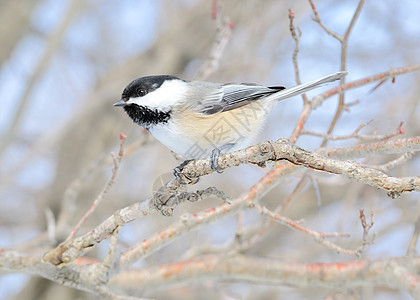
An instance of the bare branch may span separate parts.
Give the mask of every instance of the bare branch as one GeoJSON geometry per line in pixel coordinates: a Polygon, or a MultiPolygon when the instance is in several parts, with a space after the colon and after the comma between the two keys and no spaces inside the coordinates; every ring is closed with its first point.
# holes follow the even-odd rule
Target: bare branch
{"type": "Polygon", "coordinates": [[[110,237],[116,229],[140,217],[150,214],[153,210],[151,207],[151,199],[148,199],[124,208],[117,211],[94,229],[79,237],[61,244],[56,248],[49,251],[44,255],[44,260],[56,265],[59,265],[63,263],[68,263],[90,250],[93,246],[110,237]]]}
{"type": "Polygon", "coordinates": [[[388,71],[369,76],[365,77],[361,79],[343,84],[337,87],[318,95],[311,99],[312,109],[316,109],[321,103],[332,96],[344,91],[352,89],[379,81],[381,81],[412,72],[419,71],[420,69],[420,64],[414,64],[414,65],[398,68],[393,68],[388,71]]]}
{"type": "Polygon", "coordinates": [[[74,228],[71,233],[64,242],[67,242],[72,239],[83,224],[87,219],[94,211],[99,204],[104,198],[109,191],[113,184],[115,180],[119,167],[124,151],[124,145],[126,138],[126,136],[123,132],[120,136],[120,148],[117,157],[112,154],[114,162],[114,166],[112,170],[112,175],[100,193],[94,201],[89,209],[74,228]]]}
{"type": "MultiPolygon", "coordinates": [[[[280,139],[275,142],[266,142],[249,147],[245,149],[222,155],[219,158],[219,168],[223,169],[241,164],[254,164],[259,165],[264,162],[273,161],[286,160],[296,165],[301,165],[312,169],[331,173],[344,175],[350,178],[355,179],[365,184],[385,190],[391,198],[395,198],[404,192],[408,192],[416,190],[420,190],[420,177],[397,178],[388,176],[377,170],[364,166],[352,161],[341,161],[330,159],[316,153],[312,153],[292,144],[286,139],[280,139]]],[[[186,184],[201,176],[213,173],[209,159],[199,159],[191,162],[187,164],[179,175],[186,184]]],[[[419,148],[419,144],[413,148],[419,148]]]]}
{"type": "Polygon", "coordinates": [[[214,19],[216,27],[216,36],[207,59],[200,68],[197,72],[196,79],[201,80],[205,80],[213,73],[218,69],[220,60],[225,49],[231,37],[232,31],[235,24],[227,18],[224,22],[221,19],[222,17],[220,12],[219,1],[213,0],[212,13],[212,18],[214,19]]]}
{"type": "MultiPolygon", "coordinates": [[[[292,37],[295,41],[295,47],[292,58],[293,63],[295,72],[295,80],[298,85],[302,84],[300,77],[299,71],[298,62],[297,58],[299,50],[299,45],[300,37],[302,36],[302,32],[298,26],[297,29],[298,33],[297,34],[293,23],[294,18],[294,14],[290,8],[289,10],[289,14],[288,14],[290,22],[289,25],[289,29],[291,33],[292,37]]],[[[304,104],[308,103],[308,98],[306,94],[302,94],[302,97],[304,104]]]]}
{"type": "Polygon", "coordinates": [[[359,144],[361,145],[339,148],[322,148],[317,150],[316,152],[322,155],[329,157],[333,157],[343,159],[351,159],[356,158],[367,157],[382,154],[395,154],[411,152],[420,151],[418,150],[420,143],[420,137],[414,137],[410,138],[405,138],[397,139],[390,141],[384,141],[375,143],[359,144]]]}
{"type": "Polygon", "coordinates": [[[346,233],[339,233],[335,232],[331,233],[323,233],[314,231],[304,227],[298,224],[294,221],[288,218],[284,217],[269,210],[263,206],[259,205],[254,205],[255,209],[256,209],[263,214],[280,223],[289,227],[303,232],[312,236],[316,241],[325,246],[339,253],[350,255],[358,255],[358,252],[353,250],[348,250],[341,247],[329,241],[325,240],[326,237],[349,237],[350,235],[346,233]]]}
{"type": "Polygon", "coordinates": [[[313,21],[314,21],[319,24],[322,29],[329,35],[333,37],[339,41],[340,42],[344,41],[343,40],[343,37],[327,28],[322,22],[318,12],[312,0],[308,0],[312,9],[314,14],[313,21]]]}
{"type": "Polygon", "coordinates": [[[291,143],[295,143],[298,137],[300,136],[306,122],[310,118],[311,112],[321,105],[325,100],[343,91],[356,88],[365,85],[370,84],[377,81],[381,81],[401,75],[420,70],[420,64],[415,64],[410,66],[399,68],[393,68],[388,71],[362,78],[362,79],[347,83],[339,86],[323,93],[312,98],[310,102],[304,105],[301,113],[293,131],[290,137],[291,143]]]}
{"type": "MultiPolygon", "coordinates": [[[[341,45],[341,63],[340,70],[345,72],[346,68],[347,55],[348,47],[348,41],[350,33],[351,32],[364,4],[365,0],[360,0],[350,23],[346,30],[344,35],[340,41],[341,45]]],[[[345,95],[341,92],[339,96],[338,106],[335,114],[327,132],[327,134],[331,134],[335,127],[339,119],[340,118],[345,107],[345,95]]],[[[323,147],[328,143],[328,139],[324,139],[321,145],[323,147]]],[[[345,78],[341,78],[341,84],[344,84],[345,78]]],[[[310,0],[312,8],[316,8],[311,1],[310,0]]]]}
{"type": "Polygon", "coordinates": [[[416,249],[420,233],[420,216],[418,213],[418,215],[415,222],[414,223],[414,230],[410,241],[408,247],[407,251],[407,255],[412,256],[413,256],[417,255],[417,251],[416,249]]]}
{"type": "Polygon", "coordinates": [[[416,273],[419,268],[420,260],[417,256],[411,264],[401,258],[392,258],[380,260],[359,260],[350,262],[328,263],[310,263],[284,262],[280,260],[259,258],[241,255],[230,256],[214,255],[208,255],[199,258],[156,266],[139,271],[133,270],[122,273],[112,279],[110,283],[120,288],[139,291],[152,290],[168,285],[195,280],[216,279],[232,280],[244,280],[250,282],[301,287],[326,287],[335,288],[345,282],[347,287],[352,288],[360,287],[385,286],[406,291],[415,298],[420,297],[420,281],[416,273]],[[354,280],[347,280],[354,277],[354,280]]]}
{"type": "Polygon", "coordinates": [[[389,139],[398,135],[404,134],[404,129],[402,129],[403,121],[399,124],[399,125],[395,132],[385,135],[381,135],[375,134],[369,135],[359,134],[359,132],[363,127],[367,126],[370,122],[362,124],[351,134],[340,136],[336,136],[329,134],[318,133],[316,132],[306,130],[302,130],[301,134],[304,135],[311,135],[315,136],[322,137],[329,140],[342,140],[354,138],[357,139],[364,141],[380,141],[389,139]]]}
{"type": "Polygon", "coordinates": [[[366,221],[366,217],[363,209],[361,209],[359,210],[360,214],[360,219],[363,230],[363,238],[362,247],[366,247],[372,244],[372,242],[369,242],[368,239],[369,232],[372,227],[373,227],[374,223],[373,212],[371,212],[370,221],[368,222],[366,221]]]}

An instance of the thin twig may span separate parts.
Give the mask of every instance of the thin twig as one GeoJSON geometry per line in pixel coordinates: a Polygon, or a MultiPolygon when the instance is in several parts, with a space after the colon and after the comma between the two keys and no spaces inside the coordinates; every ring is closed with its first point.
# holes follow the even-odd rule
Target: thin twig
{"type": "Polygon", "coordinates": [[[318,212],[321,208],[322,204],[322,199],[321,194],[318,183],[315,177],[313,174],[308,172],[308,176],[310,179],[314,192],[317,203],[318,212]]]}
{"type": "Polygon", "coordinates": [[[311,7],[313,11],[314,15],[315,16],[311,19],[314,21],[319,24],[322,29],[329,35],[341,42],[343,41],[343,36],[340,35],[334,32],[326,27],[321,20],[321,19],[315,5],[314,4],[312,0],[308,0],[311,7]]]}
{"type": "Polygon", "coordinates": [[[285,199],[282,203],[278,210],[275,211],[278,212],[281,214],[286,210],[287,206],[289,206],[290,203],[305,186],[306,185],[308,181],[307,172],[305,172],[305,173],[301,178],[298,183],[293,190],[285,199]]]}
{"type": "MultiPolygon", "coordinates": [[[[290,22],[289,27],[292,37],[295,41],[295,48],[293,52],[292,59],[294,67],[295,73],[295,80],[298,85],[302,84],[300,77],[298,64],[298,60],[297,58],[299,50],[300,39],[302,35],[302,32],[298,26],[297,29],[298,33],[297,34],[293,23],[294,18],[294,14],[290,8],[289,10],[289,14],[288,14],[290,22]]],[[[302,94],[303,103],[305,104],[309,101],[307,96],[304,92],[304,94],[302,94]]]]}
{"type": "Polygon", "coordinates": [[[411,138],[402,138],[393,140],[362,144],[354,146],[345,147],[337,148],[331,147],[325,148],[321,148],[315,151],[320,154],[325,156],[343,159],[352,159],[387,154],[398,154],[410,152],[415,152],[419,151],[418,147],[420,144],[420,137],[413,137],[411,138]]]}
{"type": "Polygon", "coordinates": [[[413,256],[417,255],[417,251],[416,249],[420,233],[420,213],[418,213],[417,216],[416,220],[414,223],[414,230],[410,241],[407,250],[407,255],[412,256],[413,256]]]}
{"type": "Polygon", "coordinates": [[[90,176],[103,165],[105,161],[105,157],[101,157],[101,158],[88,165],[83,171],[81,175],[76,178],[66,189],[64,193],[63,200],[61,205],[60,212],[57,218],[57,230],[56,235],[60,236],[65,233],[66,235],[68,227],[76,209],[76,200],[80,192],[87,180],[89,176],[90,176]]]}
{"type": "Polygon", "coordinates": [[[112,273],[115,269],[114,266],[114,262],[117,254],[116,249],[117,247],[118,235],[120,227],[118,226],[114,231],[111,236],[108,250],[107,254],[104,259],[102,264],[104,269],[104,273],[103,276],[105,280],[106,283],[112,275],[112,273]]]}
{"type": "MultiPolygon", "coordinates": [[[[349,36],[359,15],[364,4],[365,0],[360,0],[350,23],[345,32],[344,36],[339,40],[341,44],[341,58],[340,62],[341,62],[340,70],[345,72],[346,68],[346,64],[348,47],[348,42],[349,36]]],[[[341,92],[339,95],[339,99],[337,108],[334,116],[328,129],[327,134],[331,134],[335,127],[338,121],[341,116],[345,106],[345,94],[341,92]]],[[[325,138],[320,146],[323,147],[327,144],[328,140],[325,138]]],[[[314,5],[312,1],[310,1],[311,6],[315,15],[316,10],[314,5]]],[[[341,78],[341,84],[345,84],[345,78],[341,78]]],[[[326,29],[324,25],[324,31],[326,29]]],[[[318,23],[321,24],[323,23],[318,23]]]]}
{"type": "Polygon", "coordinates": [[[360,215],[360,219],[363,230],[363,236],[362,243],[362,247],[367,247],[367,246],[372,244],[372,242],[369,242],[368,239],[369,232],[372,227],[373,227],[374,223],[374,219],[373,212],[371,212],[370,221],[368,222],[366,221],[366,217],[363,209],[360,209],[359,211],[360,215]]]}
{"type": "Polygon", "coordinates": [[[216,27],[216,36],[207,59],[202,65],[198,71],[195,77],[199,80],[205,80],[213,73],[218,69],[220,60],[229,41],[231,37],[232,31],[235,24],[227,18],[222,23],[222,17],[220,11],[220,2],[216,0],[213,0],[212,11],[212,17],[214,20],[216,27]]]}
{"type": "Polygon", "coordinates": [[[254,203],[250,203],[250,208],[254,208],[262,214],[272,219],[277,222],[287,226],[293,229],[309,234],[315,238],[336,237],[350,237],[350,234],[346,233],[339,233],[335,232],[329,233],[324,233],[311,230],[298,224],[297,222],[276,213],[272,211],[261,205],[255,205],[254,203]]]}
{"type": "Polygon", "coordinates": [[[120,136],[120,148],[117,157],[112,154],[114,162],[114,166],[112,170],[112,175],[102,190],[94,201],[89,209],[85,214],[79,221],[65,241],[66,242],[72,239],[83,224],[91,214],[92,214],[99,204],[104,198],[109,191],[113,184],[115,180],[119,167],[124,151],[124,145],[126,138],[126,136],[123,132],[120,136]]]}
{"type": "Polygon", "coordinates": [[[51,244],[54,244],[56,240],[56,222],[52,210],[48,207],[44,209],[44,212],[46,217],[47,223],[47,227],[48,239],[51,244]]]}
{"type": "Polygon", "coordinates": [[[359,134],[359,131],[364,127],[368,125],[371,121],[370,122],[362,124],[352,133],[347,135],[339,136],[337,136],[329,134],[325,134],[306,130],[302,130],[301,133],[303,135],[310,135],[320,137],[322,137],[329,140],[339,140],[352,139],[352,138],[361,140],[362,141],[381,141],[389,139],[398,135],[404,134],[404,129],[402,128],[403,124],[403,122],[401,122],[396,130],[392,133],[385,135],[379,135],[375,134],[369,135],[359,134]]]}
{"type": "Polygon", "coordinates": [[[372,166],[375,168],[381,171],[386,172],[396,167],[397,166],[402,164],[406,162],[411,159],[416,152],[409,152],[405,153],[399,157],[393,160],[381,165],[377,166],[372,166]]]}
{"type": "Polygon", "coordinates": [[[309,103],[304,105],[300,115],[293,131],[290,137],[291,142],[295,143],[298,137],[300,136],[305,124],[309,118],[313,110],[323,104],[325,100],[341,92],[380,81],[420,70],[420,64],[416,64],[408,66],[399,68],[393,68],[388,71],[368,76],[355,81],[350,82],[329,90],[323,93],[312,98],[309,103]]]}

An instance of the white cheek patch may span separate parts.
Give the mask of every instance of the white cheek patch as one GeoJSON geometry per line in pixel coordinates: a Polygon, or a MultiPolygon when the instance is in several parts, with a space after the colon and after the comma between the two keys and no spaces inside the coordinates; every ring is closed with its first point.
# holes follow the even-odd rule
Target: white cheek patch
{"type": "Polygon", "coordinates": [[[163,83],[158,89],[151,92],[142,97],[131,98],[126,102],[127,104],[134,103],[139,105],[161,110],[165,109],[169,109],[176,104],[178,104],[184,97],[186,93],[187,89],[187,83],[183,81],[179,80],[171,80],[163,83]]]}

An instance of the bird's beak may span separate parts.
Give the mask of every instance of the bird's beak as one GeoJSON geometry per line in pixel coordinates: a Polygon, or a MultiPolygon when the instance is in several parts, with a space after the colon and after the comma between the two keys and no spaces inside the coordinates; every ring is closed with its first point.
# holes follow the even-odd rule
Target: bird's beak
{"type": "Polygon", "coordinates": [[[125,101],[121,99],[121,100],[118,101],[113,104],[113,106],[119,107],[123,107],[127,105],[125,101]]]}

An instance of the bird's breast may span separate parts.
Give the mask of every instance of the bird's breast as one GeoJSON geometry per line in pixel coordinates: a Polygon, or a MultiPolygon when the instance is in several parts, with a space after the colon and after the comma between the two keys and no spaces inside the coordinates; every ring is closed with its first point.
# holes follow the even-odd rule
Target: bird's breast
{"type": "Polygon", "coordinates": [[[149,128],[150,133],[163,144],[173,151],[182,156],[192,159],[209,157],[213,149],[217,148],[222,149],[226,145],[233,145],[227,151],[232,151],[247,147],[251,144],[263,126],[268,111],[258,103],[251,103],[251,104],[229,111],[208,116],[186,110],[179,114],[173,113],[167,123],[154,125],[149,128]]]}

